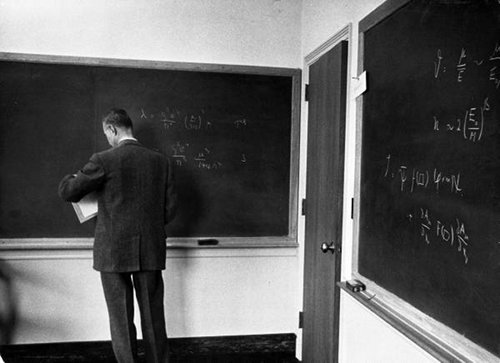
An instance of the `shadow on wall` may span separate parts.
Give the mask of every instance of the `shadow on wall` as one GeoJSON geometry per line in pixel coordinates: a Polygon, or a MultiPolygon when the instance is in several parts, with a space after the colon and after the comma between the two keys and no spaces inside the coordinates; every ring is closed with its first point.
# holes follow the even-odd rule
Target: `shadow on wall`
{"type": "Polygon", "coordinates": [[[13,340],[17,317],[17,307],[12,280],[12,275],[11,271],[5,263],[0,260],[0,346],[10,344],[13,340]]]}

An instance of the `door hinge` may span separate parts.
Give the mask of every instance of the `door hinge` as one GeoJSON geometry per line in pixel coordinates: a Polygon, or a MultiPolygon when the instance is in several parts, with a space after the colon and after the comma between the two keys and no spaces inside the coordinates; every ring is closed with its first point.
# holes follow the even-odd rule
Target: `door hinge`
{"type": "Polygon", "coordinates": [[[351,198],[351,219],[353,219],[354,215],[354,198],[351,198]]]}
{"type": "Polygon", "coordinates": [[[305,216],[306,214],[306,199],[304,198],[303,200],[302,198],[301,214],[301,215],[305,216]]]}
{"type": "Polygon", "coordinates": [[[299,311],[299,329],[302,329],[303,327],[303,312],[301,311],[299,311]]]}
{"type": "Polygon", "coordinates": [[[310,95],[310,89],[309,84],[305,84],[305,100],[306,102],[309,101],[310,95]]]}

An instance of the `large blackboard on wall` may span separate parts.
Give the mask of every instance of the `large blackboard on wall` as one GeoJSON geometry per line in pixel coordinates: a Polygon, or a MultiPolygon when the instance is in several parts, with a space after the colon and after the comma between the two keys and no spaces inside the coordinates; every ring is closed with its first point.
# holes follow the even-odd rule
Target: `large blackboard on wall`
{"type": "Polygon", "coordinates": [[[94,221],[79,225],[71,205],[57,198],[57,185],[65,174],[75,172],[87,162],[92,153],[109,148],[102,132],[101,118],[111,107],[126,108],[134,122],[136,136],[140,142],[167,155],[174,166],[180,205],[177,217],[167,229],[169,237],[241,237],[290,236],[292,208],[296,184],[291,169],[298,157],[292,151],[297,140],[293,135],[296,110],[298,70],[246,68],[239,73],[237,67],[221,66],[221,71],[204,69],[200,65],[178,69],[159,63],[102,61],[95,64],[89,61],[71,62],[59,57],[49,62],[10,60],[0,60],[0,165],[2,172],[0,179],[0,238],[31,238],[92,237],[94,221]]]}
{"type": "Polygon", "coordinates": [[[357,268],[360,274],[494,354],[500,356],[500,194],[500,4],[496,1],[416,1],[390,1],[394,11],[386,16],[370,17],[360,24],[362,69],[367,71],[368,90],[362,97],[362,111],[357,268]]]}

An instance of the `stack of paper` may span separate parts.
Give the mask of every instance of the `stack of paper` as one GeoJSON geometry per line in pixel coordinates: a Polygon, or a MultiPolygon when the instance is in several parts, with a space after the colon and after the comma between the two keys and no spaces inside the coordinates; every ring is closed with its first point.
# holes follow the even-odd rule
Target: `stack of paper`
{"type": "Polygon", "coordinates": [[[80,223],[84,222],[91,219],[97,215],[98,209],[97,201],[97,197],[95,193],[91,193],[83,197],[78,203],[72,203],[80,223]]]}

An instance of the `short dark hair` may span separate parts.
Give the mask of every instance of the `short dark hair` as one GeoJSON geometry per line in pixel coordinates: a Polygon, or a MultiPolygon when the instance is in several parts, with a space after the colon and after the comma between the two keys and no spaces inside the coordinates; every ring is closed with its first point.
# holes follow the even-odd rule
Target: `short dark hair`
{"type": "Polygon", "coordinates": [[[112,125],[116,127],[129,129],[133,129],[133,125],[132,121],[129,116],[125,110],[116,108],[112,108],[108,113],[103,119],[102,123],[112,125]]]}

